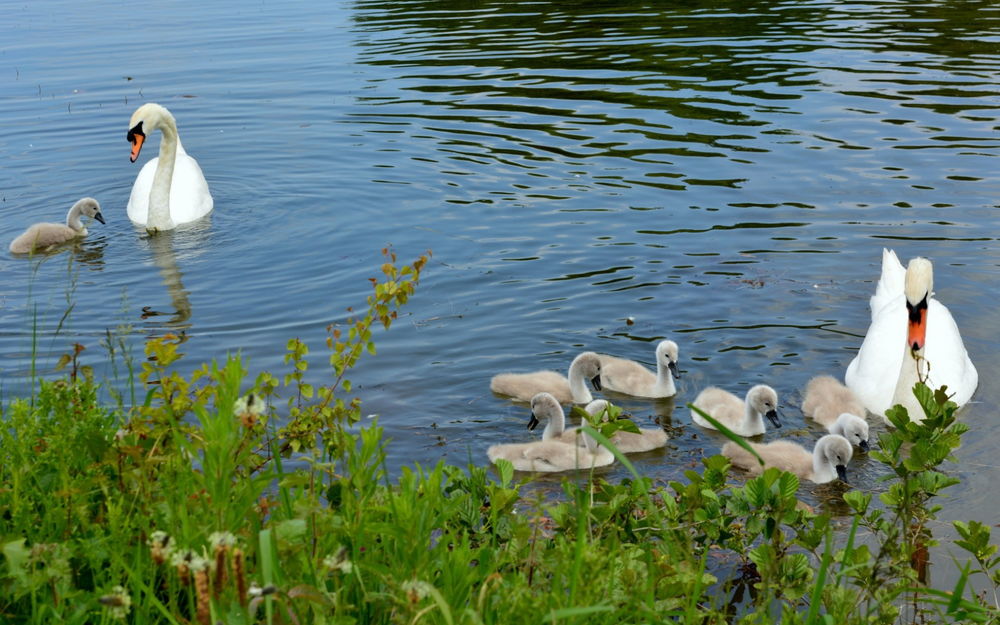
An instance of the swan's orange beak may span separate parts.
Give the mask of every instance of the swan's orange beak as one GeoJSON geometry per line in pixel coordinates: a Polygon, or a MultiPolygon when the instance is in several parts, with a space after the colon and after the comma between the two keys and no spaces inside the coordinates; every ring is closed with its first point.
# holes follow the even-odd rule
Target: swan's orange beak
{"type": "Polygon", "coordinates": [[[131,141],[132,145],[130,157],[130,162],[135,162],[138,157],[145,138],[143,134],[135,132],[137,133],[131,133],[131,141]]]}
{"type": "Polygon", "coordinates": [[[928,307],[926,297],[918,304],[914,306],[907,302],[907,307],[909,315],[907,344],[912,350],[916,351],[923,349],[926,337],[928,307]]]}

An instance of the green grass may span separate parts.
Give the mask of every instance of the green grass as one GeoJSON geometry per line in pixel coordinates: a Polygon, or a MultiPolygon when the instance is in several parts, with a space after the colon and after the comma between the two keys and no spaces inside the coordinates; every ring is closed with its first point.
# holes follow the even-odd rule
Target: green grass
{"type": "MultiPolygon", "coordinates": [[[[138,378],[143,387],[135,409],[100,404],[101,384],[76,363],[77,348],[65,358],[66,378],[40,382],[34,396],[7,401],[0,418],[0,623],[319,623],[435,623],[448,624],[679,622],[688,623],[794,623],[997,622],[998,559],[988,523],[955,524],[970,561],[956,564],[960,581],[948,591],[921,586],[917,556],[932,543],[933,498],[955,481],[936,470],[956,446],[964,430],[945,394],[916,389],[930,416],[923,424],[911,424],[899,410],[891,415],[897,428],[883,435],[877,457],[893,477],[879,501],[854,490],[844,496],[853,512],[846,532],[835,532],[830,518],[797,505],[798,478],[773,470],[743,482],[729,477],[727,459],[715,455],[680,480],[658,487],[630,466],[631,478],[613,484],[584,473],[567,477],[559,501],[523,496],[524,477],[505,466],[411,466],[389,477],[379,425],[357,427],[361,412],[345,375],[364,353],[373,351],[372,325],[388,326],[415,286],[423,261],[399,268],[391,257],[362,317],[330,332],[330,384],[318,389],[305,384],[307,348],[298,340],[288,342],[287,375],[249,374],[238,355],[204,365],[186,379],[172,371],[183,339],[171,335],[149,341],[138,378]],[[858,544],[862,530],[875,540],[858,544]]],[[[588,426],[593,437],[610,446],[604,434],[588,426]]]]}

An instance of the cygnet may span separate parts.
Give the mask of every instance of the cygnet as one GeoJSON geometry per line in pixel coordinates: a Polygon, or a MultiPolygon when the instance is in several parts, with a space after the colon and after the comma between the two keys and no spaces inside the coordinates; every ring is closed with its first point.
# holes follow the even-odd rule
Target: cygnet
{"type": "Polygon", "coordinates": [[[548,419],[542,440],[518,444],[502,444],[489,447],[487,454],[491,462],[496,463],[499,458],[510,461],[515,469],[522,471],[557,472],[580,469],[586,469],[610,465],[614,460],[613,454],[607,449],[598,445],[594,439],[581,432],[578,439],[574,431],[572,442],[565,442],[560,438],[569,434],[565,429],[565,416],[561,405],[549,393],[541,393],[532,404],[532,415],[528,427],[533,430],[539,422],[539,417],[548,419]],[[582,439],[582,445],[576,442],[582,439]]]}
{"type": "Polygon", "coordinates": [[[577,403],[586,404],[594,399],[586,384],[589,379],[596,390],[601,390],[600,373],[601,368],[599,356],[593,352],[583,352],[574,358],[570,365],[568,378],[555,371],[547,370],[525,373],[505,373],[495,375],[491,380],[490,387],[493,392],[521,401],[528,402],[540,392],[549,392],[561,404],[577,403]]]}
{"type": "MultiPolygon", "coordinates": [[[[709,387],[700,392],[692,404],[711,416],[735,433],[745,437],[763,434],[766,429],[763,419],[765,415],[777,429],[781,427],[777,411],[778,399],[776,391],[768,385],[756,385],[749,390],[744,401],[735,395],[717,387],[709,387]]],[[[717,429],[695,411],[691,410],[691,417],[696,424],[709,429],[717,429]]]]}
{"type": "Polygon", "coordinates": [[[526,429],[534,431],[543,418],[547,421],[542,433],[542,440],[554,440],[578,444],[576,428],[566,428],[566,422],[564,410],[560,404],[552,394],[547,392],[539,392],[530,401],[531,415],[526,429]]]}
{"type": "Polygon", "coordinates": [[[841,435],[853,444],[858,446],[863,451],[869,451],[870,447],[869,442],[869,425],[867,421],[856,415],[848,413],[842,413],[832,425],[827,428],[830,433],[841,435]]]}
{"type": "Polygon", "coordinates": [[[807,384],[801,410],[805,416],[814,420],[831,433],[840,434],[866,452],[869,448],[869,425],[863,417],[867,412],[853,391],[832,376],[822,375],[812,378],[807,384]]]}
{"type": "Polygon", "coordinates": [[[11,253],[20,254],[27,254],[44,250],[50,247],[67,242],[78,237],[84,237],[89,233],[81,220],[81,216],[92,217],[104,225],[105,222],[98,203],[95,199],[87,197],[79,200],[69,209],[65,224],[43,222],[31,225],[27,230],[11,242],[9,249],[11,253]]]}
{"type": "Polygon", "coordinates": [[[658,342],[655,352],[657,370],[655,374],[639,363],[631,360],[603,354],[600,355],[601,367],[600,377],[602,387],[620,393],[637,397],[654,398],[670,397],[676,394],[674,379],[680,377],[677,370],[678,352],[678,345],[669,339],[658,342]]]}
{"type": "Polygon", "coordinates": [[[849,441],[840,435],[828,434],[818,440],[812,454],[800,445],[786,440],[780,440],[765,444],[748,443],[760,455],[764,462],[763,467],[753,455],[732,441],[725,444],[720,452],[731,460],[732,465],[759,476],[767,467],[775,467],[781,470],[791,472],[801,479],[807,479],[817,483],[826,483],[838,479],[847,483],[846,466],[852,457],[853,449],[849,441]]]}
{"type": "Polygon", "coordinates": [[[813,377],[807,384],[802,405],[802,411],[805,416],[812,419],[829,430],[841,413],[849,413],[863,418],[866,413],[865,408],[853,391],[829,374],[813,377]]]}

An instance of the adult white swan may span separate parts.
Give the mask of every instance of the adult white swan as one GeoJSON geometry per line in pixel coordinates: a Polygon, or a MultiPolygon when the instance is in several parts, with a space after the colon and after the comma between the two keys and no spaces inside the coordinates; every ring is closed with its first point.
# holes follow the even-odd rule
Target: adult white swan
{"type": "Polygon", "coordinates": [[[888,408],[898,403],[905,405],[912,420],[920,422],[925,416],[912,393],[913,385],[922,377],[933,389],[947,384],[947,392],[960,407],[968,401],[978,385],[978,373],[967,353],[957,325],[948,309],[932,297],[933,271],[931,262],[924,258],[913,258],[905,270],[893,251],[884,249],[881,276],[870,302],[872,321],[859,352],[849,365],[844,380],[870,412],[883,416],[888,408]]]}
{"type": "Polygon", "coordinates": [[[180,141],[174,117],[165,107],[155,103],[147,103],[138,108],[131,117],[127,138],[132,145],[130,160],[135,163],[147,135],[158,129],[162,134],[159,156],[146,163],[135,180],[127,207],[127,213],[130,220],[152,232],[171,229],[179,225],[200,219],[212,210],[214,203],[203,174],[196,160],[186,153],[180,141]]]}

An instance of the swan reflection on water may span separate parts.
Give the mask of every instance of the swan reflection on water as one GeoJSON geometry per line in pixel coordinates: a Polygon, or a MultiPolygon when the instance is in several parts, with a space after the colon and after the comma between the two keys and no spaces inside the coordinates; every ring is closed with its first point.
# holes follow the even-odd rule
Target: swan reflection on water
{"type": "Polygon", "coordinates": [[[185,258],[191,255],[187,251],[199,248],[199,243],[204,244],[209,236],[209,220],[205,219],[196,224],[178,231],[164,231],[143,237],[152,253],[153,261],[159,270],[174,309],[173,313],[159,311],[152,305],[143,306],[141,318],[145,320],[155,317],[169,315],[169,319],[163,323],[153,323],[153,325],[163,325],[175,329],[185,329],[190,327],[191,307],[189,292],[184,286],[182,279],[183,275],[177,257],[185,258]]]}

